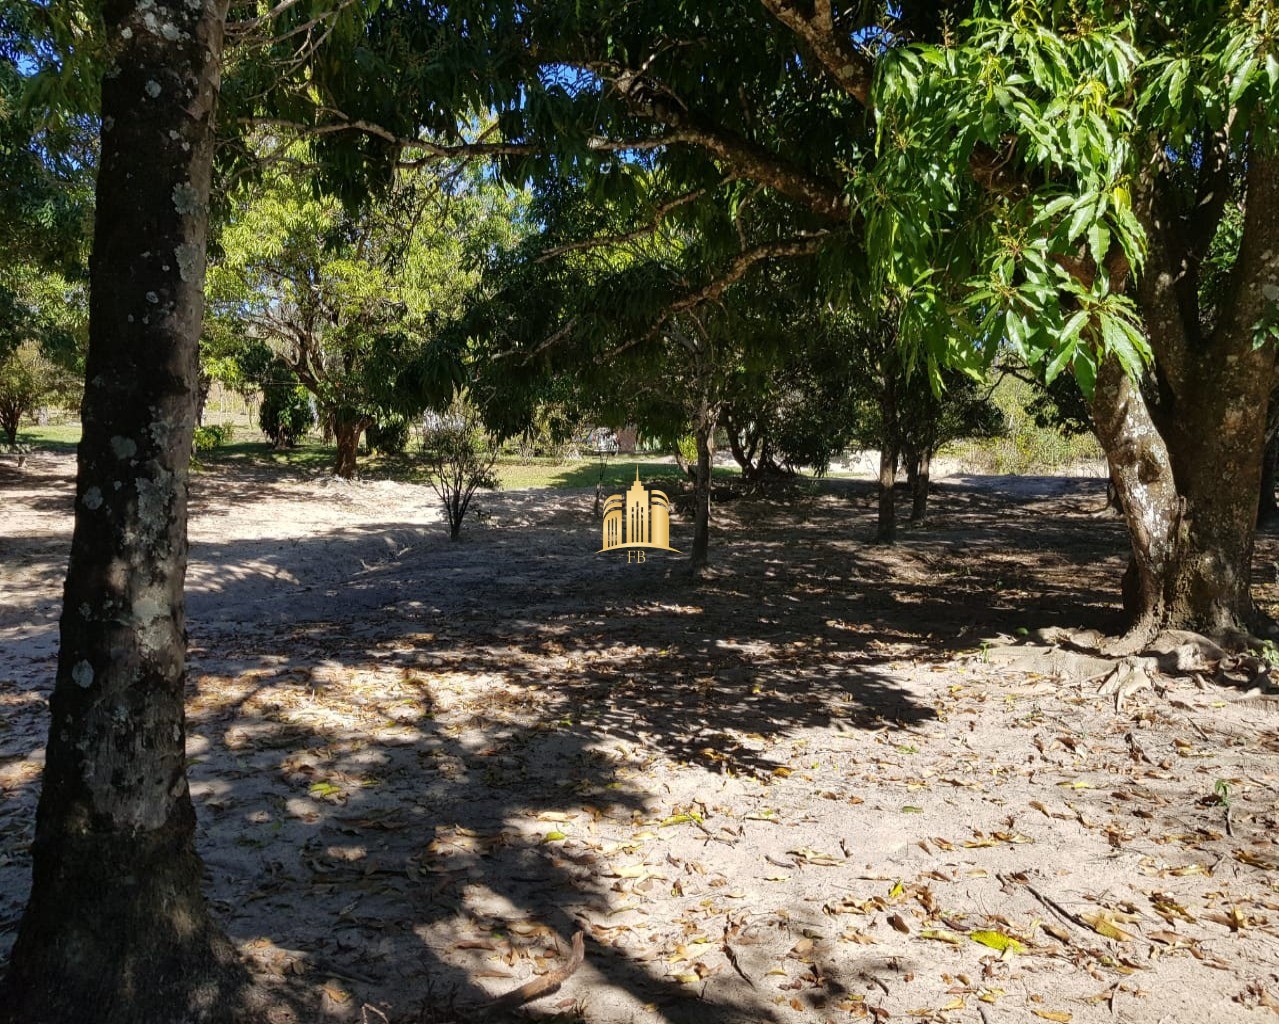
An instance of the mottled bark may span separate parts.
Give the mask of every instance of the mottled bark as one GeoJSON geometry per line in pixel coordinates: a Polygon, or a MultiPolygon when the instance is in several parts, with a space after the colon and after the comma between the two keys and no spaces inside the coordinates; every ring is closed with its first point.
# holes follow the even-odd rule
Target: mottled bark
{"type": "Polygon", "coordinates": [[[1097,436],[1107,456],[1112,482],[1118,493],[1129,532],[1131,547],[1130,563],[1122,584],[1124,606],[1130,621],[1129,633],[1134,649],[1152,640],[1165,621],[1164,589],[1170,566],[1175,562],[1181,514],[1181,507],[1167,447],[1155,425],[1139,386],[1128,377],[1117,360],[1112,357],[1101,363],[1090,408],[1097,436]]]}
{"type": "Polygon", "coordinates": [[[1257,324],[1275,315],[1275,295],[1279,293],[1279,159],[1254,149],[1247,162],[1245,224],[1238,259],[1221,295],[1215,322],[1205,323],[1194,283],[1212,233],[1196,218],[1177,216],[1156,168],[1138,191],[1137,209],[1150,239],[1147,265],[1138,289],[1138,299],[1157,362],[1159,405],[1152,410],[1138,387],[1118,382],[1119,369],[1112,363],[1102,365],[1093,411],[1132,533],[1133,557],[1125,582],[1125,605],[1132,619],[1131,640],[1164,628],[1190,629],[1229,639],[1247,632],[1258,619],[1250,594],[1252,554],[1266,434],[1266,414],[1275,364],[1274,341],[1257,344],[1257,324]]]}
{"type": "Polygon", "coordinates": [[[91,273],[90,334],[71,556],[66,581],[47,755],[33,847],[33,886],[0,995],[0,1020],[37,1024],[228,1020],[242,976],[232,946],[212,920],[201,893],[201,865],[194,848],[194,814],[185,776],[184,694],[185,658],[183,585],[186,563],[187,476],[194,421],[213,126],[225,7],[212,3],[107,1],[103,14],[110,64],[102,84],[102,140],[91,273]]]}
{"type": "Polygon", "coordinates": [[[1273,368],[1273,352],[1239,344],[1229,359],[1195,359],[1193,376],[1179,381],[1174,410],[1155,419],[1140,388],[1126,377],[1114,359],[1102,363],[1092,405],[1093,416],[1130,533],[1133,554],[1123,584],[1124,604],[1130,620],[1129,646],[1136,647],[1168,628],[1189,629],[1224,638],[1246,631],[1255,617],[1250,592],[1251,566],[1264,437],[1266,392],[1273,368]]]}

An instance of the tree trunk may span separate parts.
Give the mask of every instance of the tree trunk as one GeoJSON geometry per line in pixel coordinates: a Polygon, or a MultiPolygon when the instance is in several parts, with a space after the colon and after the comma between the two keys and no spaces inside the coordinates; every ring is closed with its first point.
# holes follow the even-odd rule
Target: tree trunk
{"type": "Polygon", "coordinates": [[[1165,628],[1186,629],[1228,639],[1247,631],[1255,618],[1250,591],[1252,554],[1264,432],[1264,400],[1271,367],[1239,365],[1274,359],[1263,352],[1241,353],[1231,365],[1203,365],[1194,387],[1183,391],[1175,417],[1160,433],[1139,387],[1128,379],[1113,358],[1101,364],[1092,405],[1093,417],[1119,494],[1132,545],[1132,555],[1123,583],[1124,606],[1129,618],[1127,648],[1138,649],[1165,628]]]}
{"type": "Polygon", "coordinates": [[[236,990],[245,978],[232,946],[212,920],[201,892],[202,866],[194,848],[194,812],[185,777],[184,693],[185,657],[183,585],[186,563],[187,478],[194,420],[213,130],[225,6],[162,0],[143,8],[123,0],[109,0],[104,11],[112,65],[102,79],[103,126],[91,275],[90,333],[71,556],[66,582],[47,753],[32,853],[33,885],[0,994],[0,1021],[40,1024],[229,1020],[237,1009],[236,990]]]}
{"type": "Polygon", "coordinates": [[[695,429],[697,456],[694,496],[694,536],[691,554],[691,567],[695,574],[708,563],[709,529],[714,435],[717,419],[716,411],[703,405],[695,429]]]}
{"type": "Polygon", "coordinates": [[[1119,362],[1112,357],[1101,362],[1090,409],[1098,439],[1106,454],[1112,481],[1118,493],[1128,528],[1132,552],[1122,585],[1124,607],[1129,619],[1128,629],[1134,650],[1153,639],[1165,620],[1164,590],[1170,567],[1175,560],[1180,517],[1180,505],[1167,446],[1154,424],[1139,386],[1128,378],[1119,362]]]}
{"type": "Polygon", "coordinates": [[[370,422],[367,418],[338,411],[332,417],[337,446],[337,451],[334,472],[337,477],[350,480],[356,476],[358,449],[361,437],[370,422]]]}
{"type": "Polygon", "coordinates": [[[927,505],[930,482],[931,452],[925,450],[912,456],[914,467],[911,484],[912,494],[912,508],[910,520],[912,525],[922,525],[926,519],[927,505]]]}
{"type": "Polygon", "coordinates": [[[898,464],[897,452],[887,445],[883,445],[880,454],[878,489],[878,516],[875,542],[892,544],[895,540],[896,515],[895,510],[895,486],[898,464]]]}
{"type": "Polygon", "coordinates": [[[200,371],[198,381],[195,421],[196,425],[204,426],[204,416],[208,399],[213,382],[212,376],[200,371]]]}
{"type": "Polygon", "coordinates": [[[1274,315],[1273,282],[1279,275],[1279,158],[1255,145],[1246,157],[1246,215],[1237,261],[1217,306],[1215,322],[1205,327],[1198,302],[1198,271],[1209,234],[1201,231],[1197,251],[1189,228],[1211,223],[1180,216],[1163,175],[1161,153],[1138,183],[1135,205],[1150,242],[1137,297],[1156,361],[1158,405],[1151,409],[1141,389],[1128,381],[1112,358],[1100,366],[1092,405],[1094,421],[1120,495],[1134,550],[1123,589],[1131,626],[1123,647],[1138,647],[1163,628],[1195,630],[1228,642],[1245,639],[1258,619],[1250,594],[1251,565],[1266,435],[1266,413],[1275,371],[1274,340],[1257,337],[1258,325],[1274,315]]]}
{"type": "Polygon", "coordinates": [[[731,454],[741,470],[743,479],[748,481],[752,478],[755,468],[753,462],[754,444],[749,452],[748,451],[739,428],[730,415],[726,415],[726,430],[731,454]]]}
{"type": "Polygon", "coordinates": [[[878,489],[878,518],[875,539],[876,543],[894,543],[896,527],[895,488],[900,452],[896,360],[891,350],[881,359],[880,406],[881,420],[880,459],[878,489]]]}
{"type": "Polygon", "coordinates": [[[19,417],[9,415],[6,410],[0,413],[0,429],[2,429],[5,435],[7,444],[13,446],[17,444],[17,434],[20,422],[19,417]]]}
{"type": "Polygon", "coordinates": [[[1279,430],[1272,430],[1266,445],[1262,463],[1261,482],[1258,505],[1258,522],[1270,522],[1279,517],[1279,505],[1276,501],[1276,480],[1279,469],[1279,430]]]}

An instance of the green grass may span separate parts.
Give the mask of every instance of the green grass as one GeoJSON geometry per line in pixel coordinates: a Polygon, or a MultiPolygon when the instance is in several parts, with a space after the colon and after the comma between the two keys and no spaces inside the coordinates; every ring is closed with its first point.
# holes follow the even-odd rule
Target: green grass
{"type": "Polygon", "coordinates": [[[17,440],[19,445],[27,445],[40,449],[73,453],[80,439],[81,427],[78,421],[65,424],[42,426],[29,426],[19,430],[17,440]]]}
{"type": "MultiPolygon", "coordinates": [[[[548,488],[594,488],[601,478],[601,467],[597,457],[568,462],[542,458],[526,459],[504,459],[497,464],[496,471],[503,488],[512,490],[548,488]]],[[[642,483],[648,487],[654,486],[674,488],[684,479],[677,466],[669,462],[661,462],[651,455],[622,456],[610,456],[603,470],[604,487],[608,493],[622,491],[634,481],[637,465],[642,483]]],[[[738,476],[736,468],[716,467],[715,476],[721,478],[738,476]]]]}
{"type": "MultiPolygon", "coordinates": [[[[274,467],[283,471],[310,475],[330,472],[335,459],[335,447],[310,438],[292,449],[276,449],[266,441],[237,441],[197,455],[197,465],[204,468],[245,466],[274,467]]],[[[502,489],[594,488],[601,476],[600,461],[594,456],[568,462],[546,457],[527,458],[502,457],[495,468],[502,489]]],[[[605,489],[609,493],[623,491],[634,479],[637,465],[643,485],[677,489],[685,479],[675,464],[659,461],[658,457],[643,454],[610,456],[603,468],[605,489]]],[[[415,483],[426,483],[424,467],[411,449],[403,455],[370,455],[362,451],[358,459],[359,472],[365,479],[386,479],[415,483]]],[[[50,450],[72,452],[81,435],[79,423],[57,426],[33,427],[20,432],[19,442],[50,450]]],[[[715,479],[731,479],[739,476],[738,468],[719,466],[714,471],[715,479]]]]}
{"type": "Polygon", "coordinates": [[[269,442],[261,441],[233,442],[208,451],[198,453],[198,461],[207,468],[216,465],[234,466],[241,465],[273,466],[294,471],[316,473],[331,469],[335,459],[335,448],[315,440],[305,440],[294,448],[286,449],[275,449],[269,442]]]}

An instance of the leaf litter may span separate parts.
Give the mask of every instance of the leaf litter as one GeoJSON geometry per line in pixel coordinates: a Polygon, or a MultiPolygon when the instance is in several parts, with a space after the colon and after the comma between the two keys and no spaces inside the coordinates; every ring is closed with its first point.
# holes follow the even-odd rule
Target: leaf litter
{"type": "MultiPolygon", "coordinates": [[[[212,903],[257,972],[311,992],[334,1018],[416,1020],[425,1005],[469,1007],[564,969],[577,930],[586,936],[585,965],[523,1013],[577,1021],[974,1020],[974,1008],[1048,1021],[1224,1019],[1272,1019],[1279,1010],[1279,771],[1279,716],[1229,690],[1171,678],[1116,705],[1084,684],[1004,667],[980,643],[1023,610],[970,621],[986,580],[1000,579],[1004,609],[1046,607],[1078,578],[1107,599],[1123,561],[1122,536],[1048,484],[1018,499],[942,487],[937,513],[949,526],[916,532],[896,551],[864,546],[844,495],[802,498],[803,523],[776,503],[740,500],[720,509],[721,562],[696,586],[665,566],[646,576],[582,553],[595,526],[581,494],[514,492],[488,501],[499,513],[461,546],[443,540],[425,497],[409,485],[356,485],[338,503],[314,480],[265,480],[230,500],[197,479],[191,595],[190,768],[212,903]],[[997,539],[1035,515],[1034,551],[997,539]],[[923,587],[921,608],[901,604],[898,591],[923,587]]],[[[26,596],[0,615],[0,697],[8,712],[0,741],[0,942],[10,943],[23,896],[44,721],[38,694],[50,672],[60,553],[47,544],[67,531],[46,500],[70,491],[69,462],[13,496],[30,504],[9,543],[40,553],[7,577],[26,596]]]]}

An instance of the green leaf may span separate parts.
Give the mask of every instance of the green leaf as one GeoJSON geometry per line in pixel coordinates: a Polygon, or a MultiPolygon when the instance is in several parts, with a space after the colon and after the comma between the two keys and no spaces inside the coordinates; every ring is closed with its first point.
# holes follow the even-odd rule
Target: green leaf
{"type": "Polygon", "coordinates": [[[1051,360],[1045,370],[1045,383],[1051,383],[1070,363],[1078,346],[1078,339],[1076,338],[1070,341],[1059,350],[1051,360]]]}
{"type": "Polygon", "coordinates": [[[1085,399],[1091,401],[1095,387],[1097,367],[1094,357],[1085,347],[1081,347],[1077,352],[1072,366],[1076,380],[1085,399]]]}
{"type": "Polygon", "coordinates": [[[969,938],[978,943],[1001,952],[1005,952],[1013,954],[1019,954],[1025,952],[1026,947],[1018,940],[1001,932],[993,930],[978,930],[969,933],[969,938]]]}

